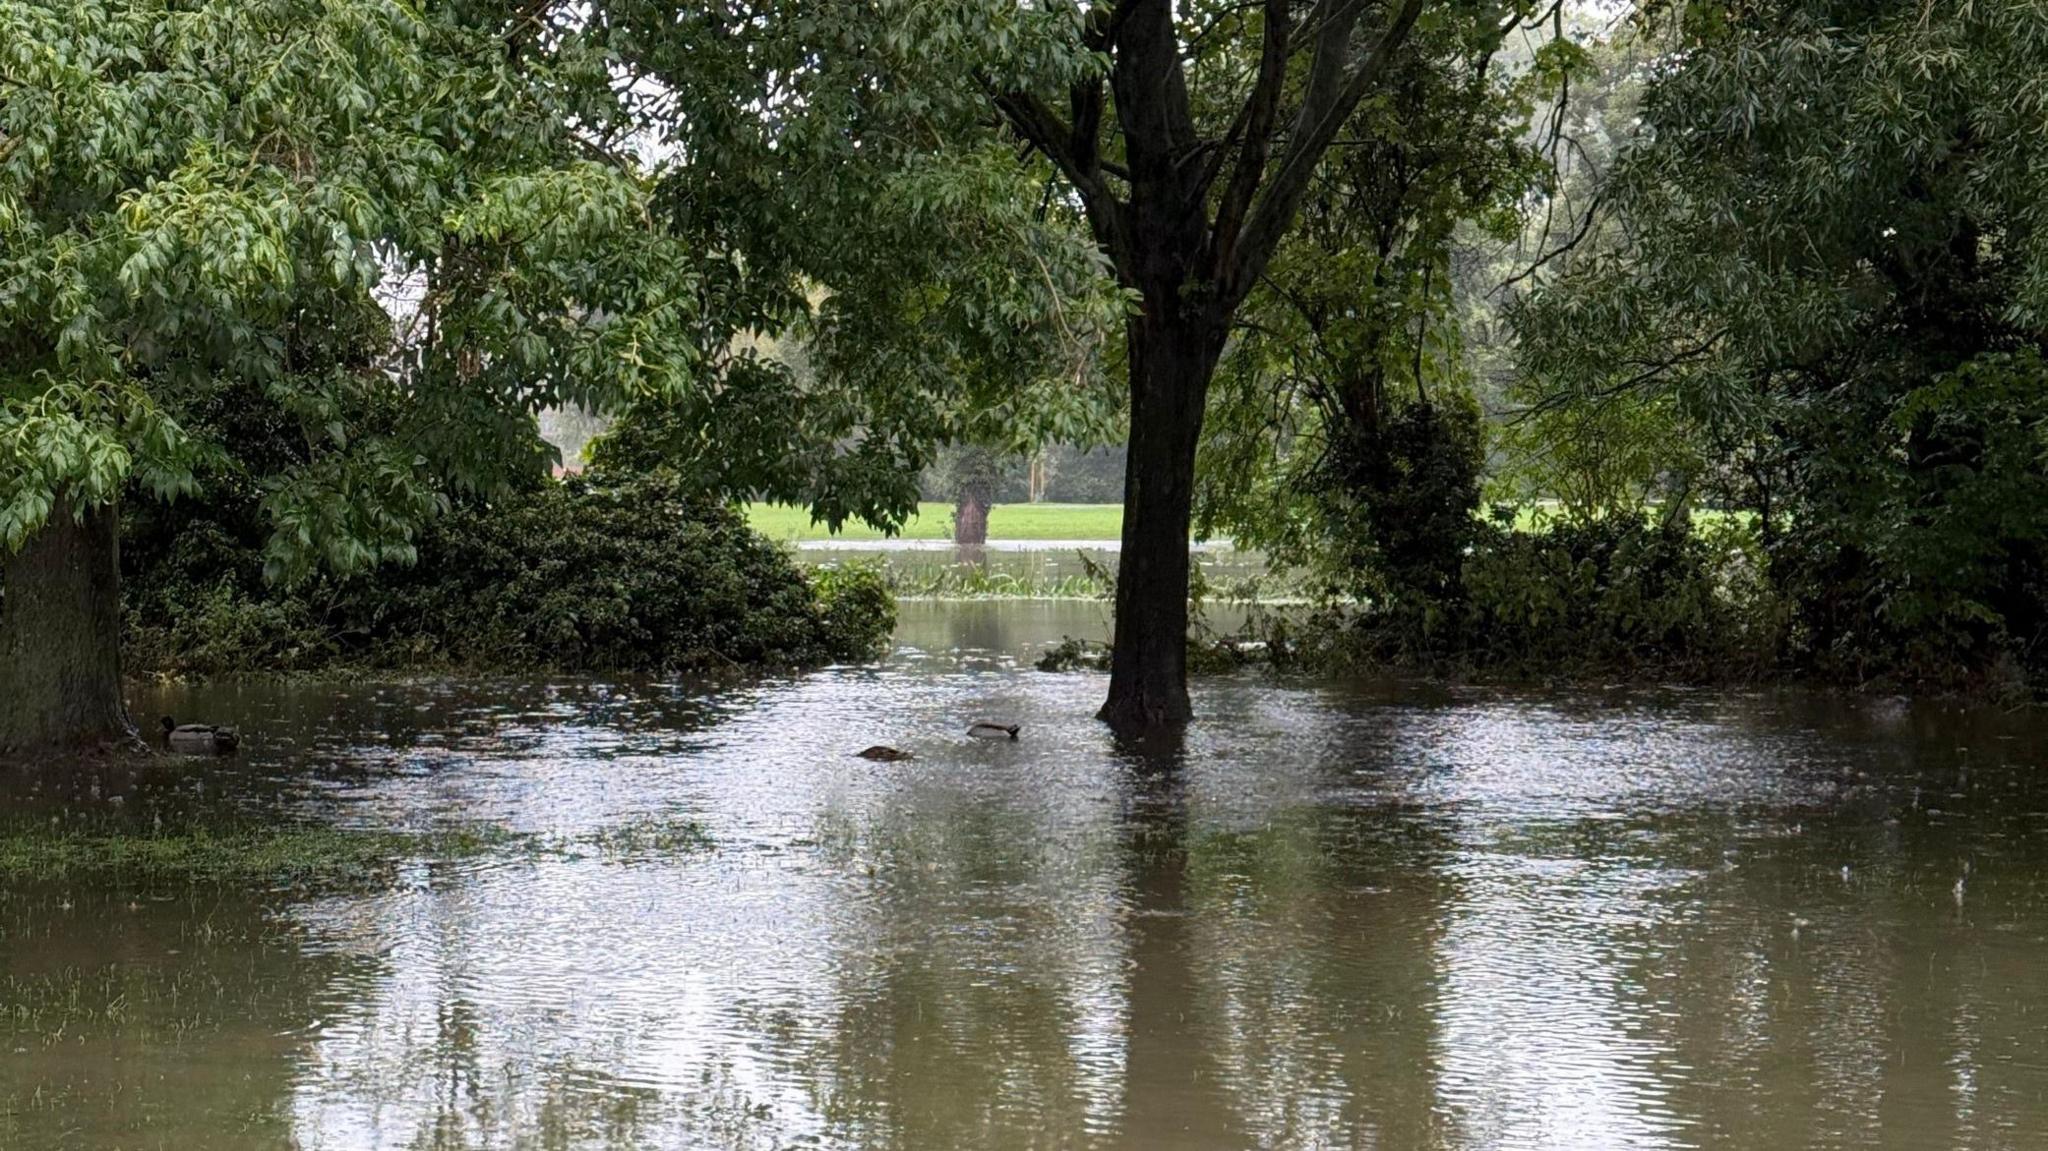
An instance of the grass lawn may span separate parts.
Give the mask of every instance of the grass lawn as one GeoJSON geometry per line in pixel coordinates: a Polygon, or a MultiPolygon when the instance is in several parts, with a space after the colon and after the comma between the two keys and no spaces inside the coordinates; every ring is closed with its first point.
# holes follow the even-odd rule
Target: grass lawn
{"type": "MultiPolygon", "coordinates": [[[[1118,504],[1040,504],[999,504],[991,511],[989,537],[993,540],[1055,540],[1100,541],[1120,539],[1122,506],[1118,504]]],[[[832,538],[834,534],[811,522],[807,508],[753,503],[746,508],[751,526],[772,539],[787,541],[832,538]]],[[[926,501],[898,535],[905,539],[951,539],[953,505],[926,501]]],[[[1519,531],[1536,531],[1560,513],[1556,504],[1547,501],[1519,506],[1514,527],[1519,531]]],[[[848,523],[836,537],[849,540],[882,539],[884,534],[861,523],[848,523]]],[[[1695,509],[1696,526],[1731,517],[1751,518],[1751,513],[1695,509]]],[[[1658,513],[1655,507],[1645,509],[1645,515],[1654,519],[1658,513]]],[[[1477,514],[1487,514],[1483,506],[1477,514]]]]}
{"type": "MultiPolygon", "coordinates": [[[[1040,504],[998,504],[990,513],[989,537],[998,540],[1113,540],[1121,538],[1121,504],[1040,504]]],[[[755,503],[747,505],[748,522],[757,530],[776,540],[822,539],[833,536],[822,524],[812,524],[806,508],[755,503]]],[[[953,505],[926,501],[898,535],[907,539],[951,539],[953,505]]],[[[883,533],[860,523],[847,523],[836,538],[855,540],[884,538],[883,533]]]]}

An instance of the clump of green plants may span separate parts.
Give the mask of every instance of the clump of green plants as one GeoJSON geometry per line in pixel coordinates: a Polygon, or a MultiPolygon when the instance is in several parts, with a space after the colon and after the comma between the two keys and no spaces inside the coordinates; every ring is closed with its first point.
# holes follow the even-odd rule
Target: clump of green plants
{"type": "Polygon", "coordinates": [[[0,879],[57,879],[80,876],[187,882],[254,882],[284,886],[373,880],[387,875],[398,862],[409,859],[456,859],[530,847],[529,840],[496,830],[468,828],[419,833],[376,831],[297,824],[268,826],[238,825],[142,831],[100,826],[71,826],[38,821],[19,821],[0,829],[0,879]]]}
{"type": "Polygon", "coordinates": [[[922,565],[888,568],[886,579],[890,590],[900,598],[957,599],[1026,598],[1035,599],[1107,599],[1113,587],[1088,572],[1055,575],[1015,574],[970,563],[937,566],[922,565]]]}
{"type": "Polygon", "coordinates": [[[142,543],[129,564],[126,604],[132,666],[174,673],[434,668],[647,671],[814,665],[871,658],[885,645],[894,623],[894,604],[879,573],[863,567],[808,573],[725,504],[700,498],[673,474],[611,481],[570,478],[492,499],[460,502],[421,535],[413,565],[381,567],[343,580],[318,576],[287,586],[264,581],[261,558],[228,523],[197,514],[136,529],[142,543]]]}
{"type": "Polygon", "coordinates": [[[1064,636],[1059,643],[1047,649],[1035,664],[1040,671],[1059,672],[1082,670],[1108,670],[1111,652],[1109,645],[1100,642],[1064,636]]]}
{"type": "Polygon", "coordinates": [[[1736,520],[1697,524],[1683,513],[1654,524],[1634,516],[1542,521],[1534,528],[1515,528],[1516,508],[1502,507],[1483,525],[1446,594],[1353,604],[1326,603],[1296,635],[1310,660],[1352,665],[1396,665],[1440,672],[1488,672],[1545,677],[1619,673],[1695,679],[1749,678],[1772,669],[1782,638],[1783,616],[1774,592],[1761,576],[1755,538],[1736,520]]]}
{"type": "Polygon", "coordinates": [[[713,848],[712,836],[694,819],[675,817],[629,822],[573,836],[528,834],[486,824],[457,824],[419,831],[374,830],[299,822],[207,822],[143,828],[103,818],[23,816],[0,823],[0,880],[58,880],[81,877],[139,882],[208,883],[253,883],[279,887],[347,885],[382,881],[403,861],[446,861],[490,857],[584,859],[629,862],[693,855],[713,848]]]}
{"type": "Polygon", "coordinates": [[[689,855],[708,850],[714,845],[711,837],[699,822],[684,818],[669,818],[625,824],[590,833],[578,841],[578,845],[593,848],[601,857],[614,861],[629,862],[689,855]]]}

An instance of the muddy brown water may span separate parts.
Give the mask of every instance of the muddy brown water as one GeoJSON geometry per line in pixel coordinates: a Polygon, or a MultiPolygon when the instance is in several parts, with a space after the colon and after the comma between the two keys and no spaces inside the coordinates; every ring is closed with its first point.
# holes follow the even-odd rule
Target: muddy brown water
{"type": "Polygon", "coordinates": [[[1180,747],[1120,748],[1091,718],[1103,679],[1030,670],[1039,644],[1103,627],[1095,604],[907,604],[896,653],[884,664],[727,687],[590,680],[138,689],[134,709],[244,725],[247,754],[104,783],[96,800],[139,822],[204,809],[380,829],[488,827],[582,842],[615,829],[700,825],[715,846],[409,861],[367,891],[71,880],[0,883],[0,1147],[9,1148],[1623,1148],[2037,1148],[2048,1146],[2048,726],[2038,714],[1764,692],[1485,690],[1227,677],[1198,684],[1199,721],[1180,747]],[[1016,744],[967,741],[962,728],[981,717],[1023,724],[1016,744]],[[869,763],[850,754],[876,742],[913,751],[908,763],[869,763]]]}

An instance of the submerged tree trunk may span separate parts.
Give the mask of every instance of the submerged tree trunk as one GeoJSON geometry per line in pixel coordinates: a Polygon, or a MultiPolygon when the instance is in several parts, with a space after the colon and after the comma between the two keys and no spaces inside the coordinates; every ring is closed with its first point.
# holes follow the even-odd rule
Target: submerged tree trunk
{"type": "Polygon", "coordinates": [[[0,751],[17,755],[133,739],[123,701],[119,654],[120,609],[117,510],[111,506],[93,508],[77,519],[66,502],[59,501],[45,526],[17,553],[0,560],[5,600],[0,602],[0,751]]]}
{"type": "Polygon", "coordinates": [[[971,485],[961,491],[957,499],[954,517],[954,543],[961,546],[978,546],[986,543],[991,500],[976,486],[971,485]]]}
{"type": "Polygon", "coordinates": [[[1131,324],[1129,347],[1131,410],[1121,549],[1119,560],[1109,694],[1097,716],[1121,731],[1140,731],[1184,724],[1192,716],[1186,682],[1186,645],[1188,628],[1189,544],[1197,446],[1202,428],[1208,386],[1223,344],[1225,326],[1164,322],[1149,310],[1131,324]]]}
{"type": "MultiPolygon", "coordinates": [[[[1137,290],[1144,302],[1130,329],[1131,425],[1110,692],[1099,716],[1121,730],[1177,727],[1191,714],[1185,685],[1188,553],[1195,455],[1208,387],[1235,311],[1256,283],[1297,216],[1319,162],[1366,95],[1377,90],[1420,16],[1425,0],[1395,0],[1378,35],[1362,52],[1354,34],[1368,6],[1335,0],[1313,4],[1297,27],[1295,4],[1266,2],[1257,69],[1225,137],[1205,136],[1195,117],[1186,67],[1187,43],[1171,0],[1128,0],[1091,9],[1082,32],[1091,49],[1109,56],[1108,75],[1090,75],[1072,85],[1062,108],[1029,88],[994,93],[995,106],[1018,135],[1047,158],[1077,192],[1093,233],[1126,288],[1137,290]],[[1306,69],[1289,66],[1306,55],[1306,69]]],[[[1494,28],[1503,37],[1518,20],[1494,28]]]]}

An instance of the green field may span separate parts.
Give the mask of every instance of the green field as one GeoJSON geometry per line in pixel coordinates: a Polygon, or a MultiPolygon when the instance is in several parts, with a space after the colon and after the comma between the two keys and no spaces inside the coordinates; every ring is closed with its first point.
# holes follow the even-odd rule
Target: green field
{"type": "MultiPolygon", "coordinates": [[[[997,505],[990,514],[989,538],[999,540],[1114,540],[1120,538],[1122,506],[1117,504],[1041,504],[997,505]]],[[[807,508],[754,503],[747,506],[748,521],[757,530],[776,540],[822,539],[835,537],[821,524],[812,524],[807,508]]],[[[951,539],[953,505],[928,501],[920,505],[919,514],[908,522],[898,536],[907,539],[951,539]]],[[[835,538],[858,540],[885,538],[883,533],[860,523],[847,523],[835,538]]]]}
{"type": "MultiPolygon", "coordinates": [[[[1120,539],[1122,506],[1117,504],[1040,504],[997,505],[991,512],[989,537],[993,540],[1044,540],[1103,541],[1120,539]]],[[[746,507],[750,525],[770,538],[783,541],[836,538],[820,524],[811,524],[807,508],[753,502],[746,507]]],[[[938,540],[952,538],[952,504],[924,501],[917,516],[908,521],[898,538],[938,540]]],[[[1559,513],[1555,503],[1544,501],[1519,506],[1514,526],[1517,531],[1536,531],[1559,513]]],[[[875,540],[885,538],[882,532],[860,523],[848,523],[835,537],[848,540],[875,540]]],[[[1696,526],[1731,517],[1748,518],[1751,513],[1733,513],[1697,508],[1693,513],[1696,526]]],[[[1657,508],[1645,508],[1645,516],[1656,517],[1657,508]]]]}

